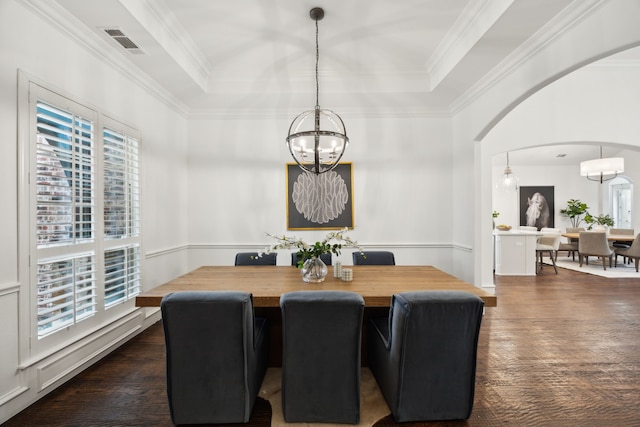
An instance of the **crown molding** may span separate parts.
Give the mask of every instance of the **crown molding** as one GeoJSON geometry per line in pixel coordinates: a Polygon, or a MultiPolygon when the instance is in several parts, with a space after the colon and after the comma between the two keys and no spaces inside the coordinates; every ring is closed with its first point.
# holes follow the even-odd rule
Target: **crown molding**
{"type": "Polygon", "coordinates": [[[206,93],[207,89],[211,66],[205,57],[195,44],[189,35],[178,22],[175,16],[163,1],[156,0],[152,3],[148,0],[119,0],[119,2],[150,35],[187,75],[206,93]]]}
{"type": "MultiPolygon", "coordinates": [[[[421,107],[408,108],[406,107],[389,107],[379,108],[371,107],[358,109],[352,107],[348,109],[334,109],[343,119],[374,118],[450,118],[452,115],[449,109],[421,107]]],[[[292,119],[303,111],[301,110],[293,111],[290,109],[261,109],[257,108],[240,110],[236,108],[230,109],[218,108],[216,109],[193,109],[188,112],[188,118],[195,120],[215,120],[238,119],[292,119]]]]}
{"type": "Polygon", "coordinates": [[[430,90],[434,90],[468,53],[481,38],[488,31],[513,3],[515,0],[477,0],[469,3],[459,18],[454,24],[438,46],[426,65],[429,78],[430,90]]]}
{"type": "Polygon", "coordinates": [[[160,85],[118,53],[113,51],[112,46],[89,29],[55,1],[23,0],[18,0],[45,22],[47,22],[77,44],[83,47],[96,58],[110,66],[134,83],[141,87],[165,105],[184,117],[188,116],[188,107],[160,85]]]}
{"type": "Polygon", "coordinates": [[[450,105],[452,114],[456,114],[471,104],[495,86],[509,74],[515,71],[524,63],[553,41],[560,37],[592,13],[607,0],[580,0],[573,3],[550,21],[520,47],[494,68],[450,105]]]}

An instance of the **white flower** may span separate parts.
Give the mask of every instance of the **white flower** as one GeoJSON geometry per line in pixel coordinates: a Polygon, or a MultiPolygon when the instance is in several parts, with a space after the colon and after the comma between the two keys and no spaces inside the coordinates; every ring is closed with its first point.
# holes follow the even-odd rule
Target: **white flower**
{"type": "Polygon", "coordinates": [[[340,256],[340,250],[344,247],[350,247],[357,248],[361,253],[362,250],[356,241],[347,236],[348,229],[346,226],[344,229],[327,233],[324,239],[313,244],[308,244],[301,239],[294,236],[290,237],[285,235],[274,235],[266,233],[268,236],[277,240],[277,242],[267,247],[261,252],[258,253],[258,257],[281,249],[298,249],[298,255],[301,263],[307,259],[313,257],[318,257],[322,254],[327,253],[333,253],[340,256]]]}

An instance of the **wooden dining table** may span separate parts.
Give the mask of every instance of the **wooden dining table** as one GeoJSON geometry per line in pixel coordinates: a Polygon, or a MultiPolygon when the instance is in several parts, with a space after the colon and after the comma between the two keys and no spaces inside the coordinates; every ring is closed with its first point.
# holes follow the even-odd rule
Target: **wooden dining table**
{"type": "Polygon", "coordinates": [[[290,266],[203,266],[157,287],[144,292],[136,297],[136,307],[159,307],[163,296],[173,292],[190,291],[234,290],[253,293],[254,307],[279,307],[280,296],[285,292],[311,290],[344,290],[358,293],[364,298],[366,307],[389,307],[391,296],[395,293],[411,291],[434,290],[460,290],[472,293],[480,297],[488,308],[498,305],[496,296],[436,268],[432,266],[344,266],[353,270],[353,281],[346,282],[333,276],[333,268],[329,266],[329,272],[324,282],[318,283],[307,283],[302,281],[301,274],[297,268],[290,266]]]}
{"type": "Polygon", "coordinates": [[[255,315],[269,319],[269,366],[282,366],[282,322],[279,304],[280,296],[286,292],[312,290],[336,290],[351,291],[362,295],[365,301],[361,350],[362,365],[367,367],[366,344],[366,331],[369,318],[388,316],[392,295],[399,292],[434,290],[454,290],[467,291],[480,297],[485,303],[485,307],[497,307],[497,299],[495,295],[431,266],[343,266],[353,270],[353,281],[344,281],[333,276],[333,269],[331,265],[324,283],[307,283],[302,281],[300,270],[292,266],[203,266],[164,284],[146,291],[136,297],[136,307],[160,307],[162,299],[167,294],[183,291],[201,291],[232,290],[250,292],[253,296],[255,315]]]}
{"type": "MultiPolygon", "coordinates": [[[[627,242],[632,243],[635,239],[635,235],[611,234],[607,234],[607,241],[614,241],[627,242]]],[[[570,239],[574,239],[579,240],[579,233],[562,233],[562,236],[570,239]]]]}

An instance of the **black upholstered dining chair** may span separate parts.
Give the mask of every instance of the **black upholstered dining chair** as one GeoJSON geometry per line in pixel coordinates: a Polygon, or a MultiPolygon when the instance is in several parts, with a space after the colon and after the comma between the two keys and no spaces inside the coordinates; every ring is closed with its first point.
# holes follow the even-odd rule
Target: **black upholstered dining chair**
{"type": "Polygon", "coordinates": [[[355,265],[395,265],[395,260],[394,253],[389,251],[371,251],[357,252],[357,251],[352,253],[353,263],[355,265]]]}
{"type": "Polygon", "coordinates": [[[392,297],[389,317],[369,319],[367,332],[367,351],[369,366],[397,422],[468,419],[471,414],[474,400],[477,345],[484,304],[480,298],[470,293],[461,291],[421,291],[396,294],[392,297]]]}
{"type": "MultiPolygon", "coordinates": [[[[332,265],[332,255],[329,253],[325,253],[320,255],[321,260],[327,265],[327,266],[332,265]]],[[[296,266],[297,268],[299,258],[297,254],[297,252],[295,252],[291,254],[292,260],[292,266],[296,266]]]]}
{"type": "Polygon", "coordinates": [[[268,254],[264,254],[259,257],[257,252],[244,252],[240,253],[237,253],[235,259],[235,266],[254,265],[276,265],[277,259],[277,253],[273,252],[268,254]]]}
{"type": "Polygon", "coordinates": [[[360,409],[361,335],[364,306],[364,298],[358,294],[344,291],[299,291],[282,294],[280,301],[282,320],[283,347],[282,362],[282,406],[285,422],[330,423],[359,423],[360,409]]]}
{"type": "Polygon", "coordinates": [[[237,291],[195,291],[169,294],[162,299],[161,307],[166,349],[167,391],[171,418],[174,424],[203,424],[248,422],[267,368],[269,339],[267,319],[255,318],[251,294],[237,291]]]}

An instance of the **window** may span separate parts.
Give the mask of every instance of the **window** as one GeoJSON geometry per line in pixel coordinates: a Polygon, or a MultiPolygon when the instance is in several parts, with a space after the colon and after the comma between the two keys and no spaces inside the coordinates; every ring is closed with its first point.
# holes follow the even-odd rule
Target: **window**
{"type": "Polygon", "coordinates": [[[140,209],[139,188],[138,141],[131,137],[105,127],[103,135],[104,147],[104,223],[106,238],[113,239],[118,239],[140,235],[140,220],[139,213],[140,209]]]}
{"type": "Polygon", "coordinates": [[[105,252],[105,307],[109,308],[133,297],[141,292],[139,245],[137,241],[140,235],[139,157],[139,145],[138,140],[121,132],[105,127],[103,134],[104,172],[104,231],[107,248],[105,252]],[[122,241],[132,241],[130,245],[122,246],[122,241]]]}
{"type": "Polygon", "coordinates": [[[95,119],[61,109],[38,99],[36,106],[36,234],[38,252],[37,273],[37,314],[38,338],[69,326],[94,314],[96,309],[96,284],[95,249],[92,244],[95,240],[95,119]]]}
{"type": "Polygon", "coordinates": [[[38,336],[40,337],[71,325],[95,313],[95,257],[91,254],[74,257],[65,257],[60,260],[39,260],[38,265],[38,336]]]}
{"type": "Polygon", "coordinates": [[[31,83],[30,90],[31,118],[33,137],[25,152],[31,153],[30,179],[31,245],[31,260],[30,275],[34,298],[34,313],[38,341],[59,334],[81,334],[89,328],[119,315],[119,309],[141,292],[141,240],[139,138],[136,131],[89,108],[31,83]]]}

